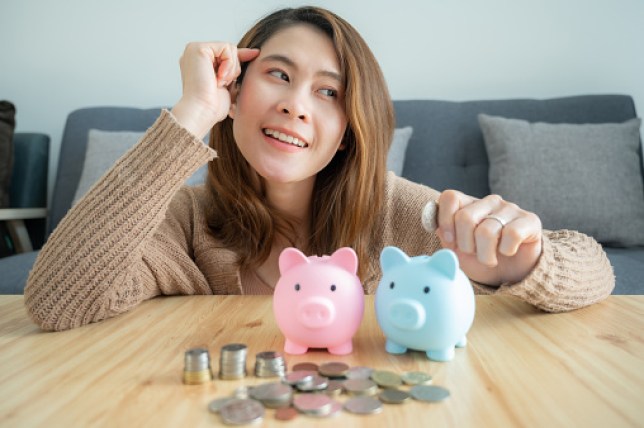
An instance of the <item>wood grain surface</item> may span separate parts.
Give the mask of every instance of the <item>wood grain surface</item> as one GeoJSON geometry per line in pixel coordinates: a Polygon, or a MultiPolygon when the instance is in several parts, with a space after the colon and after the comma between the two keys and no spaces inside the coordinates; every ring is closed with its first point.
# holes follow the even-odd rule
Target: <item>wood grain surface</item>
{"type": "MultiPolygon", "coordinates": [[[[282,349],[284,340],[274,321],[270,296],[208,296],[156,298],[117,318],[65,332],[42,332],[26,315],[22,296],[0,296],[0,427],[60,426],[65,427],[105,426],[114,427],[192,427],[221,425],[221,419],[206,408],[211,400],[229,395],[238,387],[276,380],[255,378],[252,373],[257,352],[282,349]],[[185,350],[200,346],[209,348],[214,373],[218,371],[220,348],[229,343],[247,344],[249,377],[236,381],[215,380],[203,385],[183,385],[182,378],[185,350]]],[[[448,388],[452,395],[442,403],[408,402],[400,405],[386,404],[381,414],[361,416],[343,412],[332,418],[320,419],[302,415],[289,423],[274,419],[275,410],[267,410],[262,426],[352,426],[385,427],[452,426],[470,427],[531,426],[591,427],[642,426],[644,422],[644,296],[613,296],[594,306],[563,314],[548,314],[510,297],[482,296],[476,297],[477,310],[466,348],[456,350],[455,360],[446,363],[430,362],[422,352],[413,351],[403,355],[390,355],[384,351],[384,338],[375,319],[372,296],[367,296],[364,320],[354,340],[354,352],[347,356],[333,356],[319,349],[300,356],[285,355],[289,367],[304,361],[319,363],[337,361],[401,373],[408,371],[425,371],[433,376],[433,384],[448,388]]]]}

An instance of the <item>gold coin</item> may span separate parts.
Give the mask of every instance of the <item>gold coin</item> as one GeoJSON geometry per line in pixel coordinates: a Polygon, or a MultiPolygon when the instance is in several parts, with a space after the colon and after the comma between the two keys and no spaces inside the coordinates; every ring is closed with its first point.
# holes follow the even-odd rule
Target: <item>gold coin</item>
{"type": "Polygon", "coordinates": [[[393,388],[387,388],[380,393],[378,397],[382,402],[390,404],[400,404],[406,402],[411,398],[410,394],[404,391],[393,388]]]}
{"type": "Polygon", "coordinates": [[[415,385],[431,383],[432,379],[432,376],[426,373],[417,371],[411,372],[406,372],[401,375],[403,382],[408,385],[415,385]]]}
{"type": "Polygon", "coordinates": [[[380,386],[384,388],[394,388],[402,385],[402,380],[400,375],[390,371],[380,370],[376,370],[371,375],[371,379],[375,382],[380,386]]]}
{"type": "Polygon", "coordinates": [[[209,370],[203,370],[199,371],[183,371],[183,382],[186,384],[199,384],[207,382],[212,380],[213,378],[212,372],[209,370]]]}

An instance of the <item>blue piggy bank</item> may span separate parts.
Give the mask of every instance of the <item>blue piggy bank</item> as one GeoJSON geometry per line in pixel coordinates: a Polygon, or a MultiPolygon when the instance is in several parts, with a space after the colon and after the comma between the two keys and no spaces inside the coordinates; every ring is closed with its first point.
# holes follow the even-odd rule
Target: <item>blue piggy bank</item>
{"type": "Polygon", "coordinates": [[[383,275],[376,292],[375,307],[377,320],[386,338],[386,351],[393,354],[405,353],[409,349],[425,351],[428,359],[438,361],[448,361],[453,359],[456,347],[464,347],[466,343],[466,335],[473,322],[475,311],[475,302],[473,289],[467,277],[459,268],[458,259],[453,251],[445,249],[438,251],[431,256],[410,257],[396,247],[385,247],[382,252],[380,259],[383,275]]]}

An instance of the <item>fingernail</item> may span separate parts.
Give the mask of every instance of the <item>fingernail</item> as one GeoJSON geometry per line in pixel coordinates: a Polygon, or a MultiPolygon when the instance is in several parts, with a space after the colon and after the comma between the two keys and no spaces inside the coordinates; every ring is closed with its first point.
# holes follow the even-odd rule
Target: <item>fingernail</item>
{"type": "Polygon", "coordinates": [[[448,231],[443,233],[443,237],[446,242],[452,243],[454,239],[453,236],[454,235],[450,232],[448,231]]]}

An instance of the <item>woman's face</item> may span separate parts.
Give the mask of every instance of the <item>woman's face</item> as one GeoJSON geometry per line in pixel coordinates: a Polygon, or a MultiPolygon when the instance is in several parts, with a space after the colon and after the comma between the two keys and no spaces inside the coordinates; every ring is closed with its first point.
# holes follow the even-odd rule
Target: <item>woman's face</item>
{"type": "Polygon", "coordinates": [[[332,42],[329,37],[313,26],[298,24],[279,31],[263,44],[259,57],[249,64],[242,84],[231,107],[230,116],[234,119],[233,130],[236,142],[244,157],[257,172],[270,183],[293,183],[314,179],[315,175],[327,165],[339,149],[347,124],[344,108],[344,88],[338,59],[332,42]]]}

